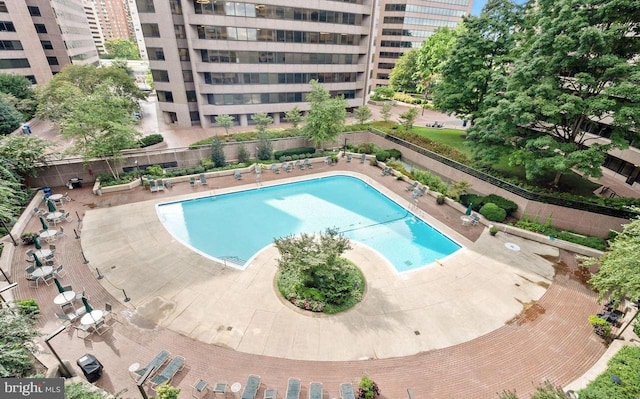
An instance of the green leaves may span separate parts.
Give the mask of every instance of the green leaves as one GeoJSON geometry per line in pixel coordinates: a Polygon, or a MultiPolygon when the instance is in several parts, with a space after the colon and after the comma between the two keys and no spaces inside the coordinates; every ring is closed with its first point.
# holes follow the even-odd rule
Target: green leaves
{"type": "Polygon", "coordinates": [[[346,117],[346,108],[348,105],[347,101],[342,97],[331,97],[327,89],[315,80],[310,80],[311,90],[307,95],[307,99],[310,103],[311,107],[306,118],[306,124],[304,128],[304,132],[307,137],[313,141],[316,147],[322,143],[335,140],[336,136],[342,131],[346,117]]]}

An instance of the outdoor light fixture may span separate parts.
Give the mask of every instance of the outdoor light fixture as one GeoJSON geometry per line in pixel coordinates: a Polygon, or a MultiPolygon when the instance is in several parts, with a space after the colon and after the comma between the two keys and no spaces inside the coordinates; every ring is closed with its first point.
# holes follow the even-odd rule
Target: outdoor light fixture
{"type": "Polygon", "coordinates": [[[10,283],[10,284],[0,289],[0,301],[5,303],[7,302],[1,294],[4,293],[4,292],[17,287],[18,285],[18,283],[14,282],[15,283],[10,283]]]}

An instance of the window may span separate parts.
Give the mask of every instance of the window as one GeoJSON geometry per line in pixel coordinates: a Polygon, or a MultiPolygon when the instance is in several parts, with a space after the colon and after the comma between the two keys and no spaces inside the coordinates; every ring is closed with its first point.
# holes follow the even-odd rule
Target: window
{"type": "Polygon", "coordinates": [[[144,23],[146,24],[141,24],[142,31],[144,37],[160,37],[159,29],[158,24],[148,24],[144,23]]]}
{"type": "Polygon", "coordinates": [[[0,1],[0,12],[8,12],[8,9],[7,9],[5,1],[0,1]]]}
{"type": "Polygon", "coordinates": [[[26,68],[30,67],[30,65],[27,59],[25,58],[22,58],[18,59],[0,59],[0,69],[26,68]]]}
{"type": "Polygon", "coordinates": [[[41,16],[41,14],[39,8],[40,7],[34,6],[28,6],[28,9],[31,16],[41,16]]]}
{"type": "Polygon", "coordinates": [[[27,78],[31,83],[35,85],[36,83],[37,85],[37,83],[36,79],[34,75],[26,75],[25,78],[27,78]]]}
{"type": "Polygon", "coordinates": [[[191,70],[184,70],[182,71],[183,77],[183,81],[186,82],[193,82],[193,74],[191,70]]]}
{"type": "Polygon", "coordinates": [[[157,93],[158,101],[162,102],[166,102],[173,103],[173,99],[172,92],[170,91],[157,91],[157,93]]]}
{"type": "Polygon", "coordinates": [[[0,50],[22,50],[23,48],[20,41],[18,40],[0,40],[0,50]]]}
{"type": "Polygon", "coordinates": [[[153,0],[136,0],[136,4],[138,11],[138,12],[145,13],[155,13],[155,8],[153,2],[153,0]]]}
{"type": "Polygon", "coordinates": [[[185,26],[183,25],[174,25],[174,29],[175,35],[177,39],[186,39],[186,35],[185,26]]]}
{"type": "Polygon", "coordinates": [[[188,103],[189,102],[197,102],[197,98],[196,93],[195,91],[186,91],[186,95],[188,103]]]}
{"type": "Polygon", "coordinates": [[[47,30],[45,25],[43,24],[34,24],[34,26],[36,30],[37,33],[47,33],[47,30]]]}
{"type": "Polygon", "coordinates": [[[170,0],[170,7],[173,15],[182,15],[182,10],[181,5],[179,0],[170,0]]]}
{"type": "Polygon", "coordinates": [[[164,61],[165,59],[164,53],[162,48],[147,48],[147,52],[149,60],[160,60],[164,61]]]}
{"type": "Polygon", "coordinates": [[[153,70],[152,68],[151,72],[153,80],[157,82],[169,82],[169,76],[167,71],[165,70],[153,70]]]}
{"type": "Polygon", "coordinates": [[[189,53],[188,48],[179,48],[179,55],[180,61],[190,61],[189,53]]]}
{"type": "Polygon", "coordinates": [[[16,31],[13,22],[7,21],[0,21],[0,32],[14,32],[16,31]]]}
{"type": "Polygon", "coordinates": [[[193,122],[199,122],[200,120],[200,118],[199,111],[191,111],[190,114],[190,120],[193,122]]]}
{"type": "Polygon", "coordinates": [[[57,57],[51,56],[47,56],[47,60],[50,66],[51,65],[59,65],[59,63],[57,59],[57,57]]]}
{"type": "Polygon", "coordinates": [[[53,48],[52,42],[48,40],[41,40],[41,44],[43,49],[48,50],[52,50],[53,48]]]}

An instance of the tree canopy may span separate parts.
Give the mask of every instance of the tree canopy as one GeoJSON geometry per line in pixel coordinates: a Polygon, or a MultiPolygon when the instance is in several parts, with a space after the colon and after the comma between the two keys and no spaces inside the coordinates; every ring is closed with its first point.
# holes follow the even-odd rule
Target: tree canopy
{"type": "Polygon", "coordinates": [[[368,119],[369,120],[372,116],[372,112],[371,110],[368,106],[364,105],[359,107],[354,110],[354,117],[359,121],[360,125],[364,125],[368,119]]]}
{"type": "Polygon", "coordinates": [[[225,134],[229,134],[229,128],[233,127],[234,121],[234,117],[231,116],[227,114],[223,114],[221,115],[217,115],[215,118],[215,125],[216,125],[225,129],[225,134]]]}
{"type": "Polygon", "coordinates": [[[0,135],[7,135],[11,133],[17,129],[24,120],[22,115],[7,99],[4,94],[0,93],[0,135]]]}
{"type": "Polygon", "coordinates": [[[637,61],[640,51],[637,23],[640,18],[640,9],[633,0],[606,1],[602,0],[544,0],[537,3],[526,20],[532,24],[520,30],[536,32],[524,37],[510,74],[506,77],[504,89],[490,100],[486,111],[469,133],[469,137],[477,142],[476,149],[483,159],[496,159],[502,153],[509,152],[511,163],[525,165],[527,178],[532,179],[550,171],[557,173],[553,184],[557,184],[563,173],[576,169],[586,176],[599,177],[606,152],[613,147],[623,148],[639,130],[640,124],[640,71],[637,61]],[[602,144],[586,132],[601,130],[600,122],[610,126],[610,143],[602,144]]]}
{"type": "Polygon", "coordinates": [[[319,146],[321,143],[335,140],[336,136],[342,131],[346,117],[346,108],[348,105],[347,101],[341,96],[337,97],[331,97],[329,91],[322,85],[315,80],[310,80],[311,90],[307,95],[307,99],[310,104],[310,109],[306,118],[306,124],[304,128],[305,135],[312,140],[315,146],[319,146]]]}
{"type": "Polygon", "coordinates": [[[438,77],[443,64],[447,59],[451,50],[454,46],[457,40],[457,36],[462,29],[462,23],[459,28],[455,30],[445,27],[437,28],[433,35],[429,36],[423,43],[418,52],[413,79],[417,82],[417,87],[420,92],[429,93],[438,77]]]}
{"type": "Polygon", "coordinates": [[[139,50],[135,42],[129,39],[119,38],[113,38],[105,41],[104,45],[108,53],[104,58],[113,58],[129,60],[140,60],[139,50]]]}
{"type": "Polygon", "coordinates": [[[303,121],[304,117],[301,112],[298,106],[294,106],[293,108],[285,113],[285,117],[284,120],[289,123],[291,123],[294,129],[298,129],[298,127],[299,123],[303,121]]]}
{"type": "Polygon", "coordinates": [[[417,88],[417,84],[415,76],[415,73],[417,69],[419,52],[419,49],[411,49],[402,54],[402,55],[396,62],[389,76],[389,86],[396,91],[416,93],[417,88]]]}

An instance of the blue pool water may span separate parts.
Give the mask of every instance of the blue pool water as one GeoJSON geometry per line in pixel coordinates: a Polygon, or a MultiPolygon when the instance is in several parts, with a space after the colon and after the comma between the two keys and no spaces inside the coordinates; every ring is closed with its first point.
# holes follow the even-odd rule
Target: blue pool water
{"type": "Polygon", "coordinates": [[[232,193],[157,205],[157,212],[164,226],[179,241],[201,253],[217,259],[224,259],[241,267],[262,248],[273,243],[274,239],[294,234],[323,232],[328,228],[336,228],[348,238],[371,247],[389,260],[399,272],[415,269],[447,256],[459,249],[459,245],[390,199],[359,179],[346,176],[334,176],[232,193]]]}

